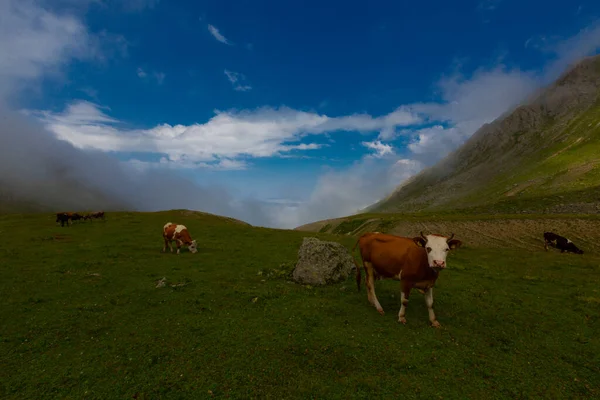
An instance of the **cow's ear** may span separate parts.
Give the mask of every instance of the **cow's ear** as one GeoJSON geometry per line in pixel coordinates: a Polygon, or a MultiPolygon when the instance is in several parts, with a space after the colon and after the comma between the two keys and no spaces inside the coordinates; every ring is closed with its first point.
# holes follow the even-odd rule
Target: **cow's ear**
{"type": "Polygon", "coordinates": [[[454,239],[448,242],[448,244],[450,249],[455,249],[461,247],[462,243],[463,242],[457,239],[454,239]]]}
{"type": "Polygon", "coordinates": [[[426,241],[421,237],[414,237],[413,240],[417,246],[421,247],[425,247],[426,243],[426,241]]]}

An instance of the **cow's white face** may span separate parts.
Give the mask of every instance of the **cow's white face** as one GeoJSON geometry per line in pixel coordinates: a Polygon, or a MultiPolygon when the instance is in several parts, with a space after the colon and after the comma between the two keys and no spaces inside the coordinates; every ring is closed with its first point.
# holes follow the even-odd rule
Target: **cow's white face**
{"type": "Polygon", "coordinates": [[[197,253],[197,244],[196,240],[193,240],[191,244],[188,247],[189,251],[192,253],[197,253]]]}
{"type": "Polygon", "coordinates": [[[425,248],[427,255],[430,268],[443,269],[446,267],[446,260],[448,252],[452,249],[459,247],[462,243],[460,240],[452,240],[453,234],[450,239],[443,236],[431,235],[423,236],[421,233],[421,237],[416,237],[413,239],[417,245],[425,248]]]}

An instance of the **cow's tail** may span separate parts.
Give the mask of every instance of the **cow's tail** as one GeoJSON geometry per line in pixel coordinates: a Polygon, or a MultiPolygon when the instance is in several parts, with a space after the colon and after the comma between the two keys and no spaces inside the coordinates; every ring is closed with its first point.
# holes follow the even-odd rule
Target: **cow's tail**
{"type": "Polygon", "coordinates": [[[360,291],[361,277],[361,269],[356,260],[353,256],[353,258],[356,268],[356,275],[357,291],[361,292],[360,291]]]}

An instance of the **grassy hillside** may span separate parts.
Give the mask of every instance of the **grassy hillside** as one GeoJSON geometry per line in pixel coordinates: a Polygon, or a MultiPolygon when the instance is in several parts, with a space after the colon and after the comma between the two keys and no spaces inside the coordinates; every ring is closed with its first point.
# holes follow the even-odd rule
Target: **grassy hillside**
{"type": "Polygon", "coordinates": [[[423,171],[388,197],[368,209],[374,212],[437,212],[447,210],[476,213],[510,213],[521,212],[554,213],[595,213],[600,211],[600,55],[583,61],[530,101],[476,132],[466,143],[435,166],[423,171]]]}
{"type": "Polygon", "coordinates": [[[598,243],[598,225],[600,221],[600,214],[559,214],[555,215],[533,214],[494,214],[460,214],[456,213],[414,214],[367,213],[341,218],[319,221],[298,227],[296,230],[307,232],[333,233],[355,237],[367,231],[377,231],[404,236],[415,236],[421,231],[448,234],[455,232],[472,248],[517,248],[526,251],[543,247],[543,233],[549,230],[566,236],[587,251],[600,252],[600,243],[598,243]]]}
{"type": "Polygon", "coordinates": [[[337,240],[351,249],[354,237],[257,228],[215,216],[181,211],[154,213],[110,213],[106,222],[95,221],[61,228],[50,214],[0,216],[0,264],[2,269],[0,315],[0,397],[13,399],[80,398],[190,398],[415,398],[590,398],[600,396],[600,257],[595,253],[578,256],[533,249],[473,247],[468,244],[449,256],[449,266],[440,279],[434,294],[436,313],[443,329],[430,328],[422,294],[413,293],[407,311],[408,325],[396,323],[399,306],[398,282],[377,281],[377,293],[387,315],[381,317],[368,302],[364,288],[358,294],[353,279],[325,288],[307,287],[288,282],[285,274],[292,270],[303,236],[312,235],[337,240]],[[162,254],[161,228],[166,221],[185,223],[199,243],[199,253],[162,254]],[[166,287],[155,288],[157,280],[167,277],[166,287]]]}

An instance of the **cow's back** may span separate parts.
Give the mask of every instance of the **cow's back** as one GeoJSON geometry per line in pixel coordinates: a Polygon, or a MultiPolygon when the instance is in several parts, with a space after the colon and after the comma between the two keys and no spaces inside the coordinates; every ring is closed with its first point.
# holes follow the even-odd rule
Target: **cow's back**
{"type": "Polygon", "coordinates": [[[186,243],[188,243],[192,242],[192,238],[187,229],[184,229],[179,233],[179,237],[186,243]]]}
{"type": "Polygon", "coordinates": [[[163,236],[169,239],[173,239],[175,234],[175,231],[177,227],[177,224],[174,224],[170,222],[169,222],[163,226],[163,236]]]}
{"type": "Polygon", "coordinates": [[[553,232],[544,232],[544,238],[545,240],[550,242],[553,241],[558,241],[565,238],[553,232]]]}
{"type": "Polygon", "coordinates": [[[407,273],[411,275],[420,276],[420,272],[424,267],[428,267],[426,254],[424,249],[420,247],[410,238],[401,237],[390,235],[381,236],[377,235],[370,238],[365,245],[365,258],[363,255],[363,260],[371,263],[378,273],[386,277],[394,277],[399,275],[401,271],[403,276],[407,273]]]}
{"type": "Polygon", "coordinates": [[[372,242],[376,240],[385,243],[399,239],[407,239],[402,237],[393,235],[376,232],[369,232],[364,234],[359,238],[358,243],[360,250],[361,256],[365,261],[369,261],[371,257],[372,249],[372,242]]]}
{"type": "Polygon", "coordinates": [[[177,239],[181,239],[184,243],[191,241],[191,236],[190,236],[186,226],[178,224],[175,229],[174,234],[177,239]]]}

